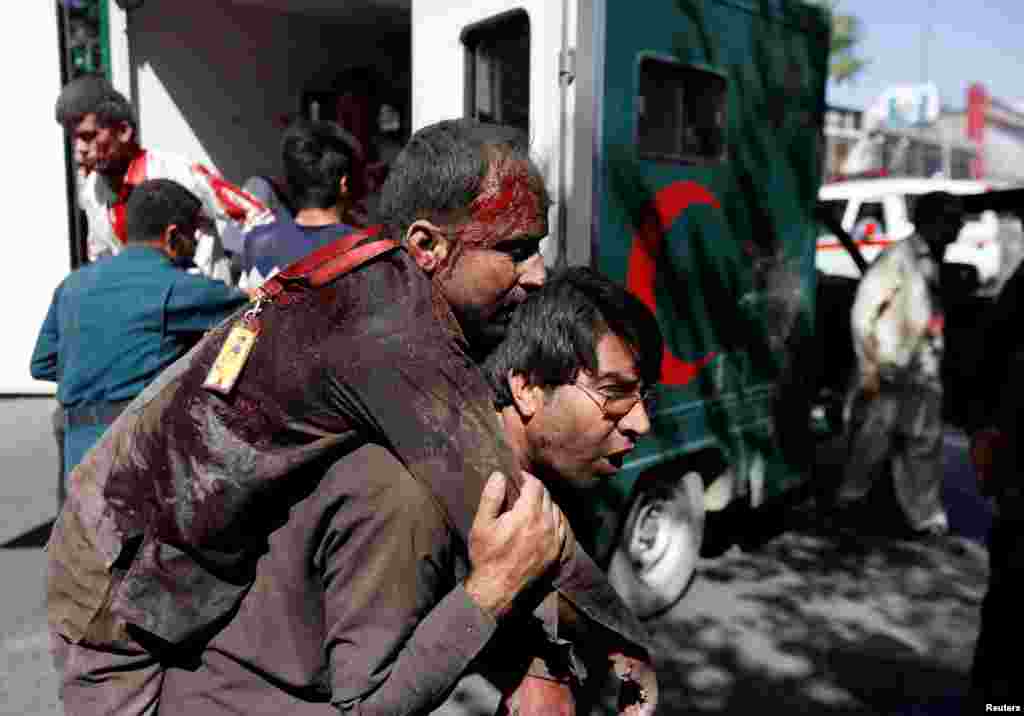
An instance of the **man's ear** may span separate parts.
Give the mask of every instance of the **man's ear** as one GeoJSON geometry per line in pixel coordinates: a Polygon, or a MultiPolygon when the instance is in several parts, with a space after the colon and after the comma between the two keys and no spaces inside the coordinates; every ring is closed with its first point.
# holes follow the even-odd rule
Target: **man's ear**
{"type": "Polygon", "coordinates": [[[406,247],[418,266],[428,274],[432,274],[444,261],[448,255],[450,242],[443,230],[424,218],[413,223],[407,231],[405,238],[406,247]]]}
{"type": "Polygon", "coordinates": [[[129,143],[135,141],[135,133],[130,123],[126,121],[121,121],[115,130],[119,141],[123,143],[129,143]]]}
{"type": "Polygon", "coordinates": [[[179,250],[178,242],[176,236],[179,228],[177,224],[172,223],[165,227],[161,234],[160,247],[170,258],[177,258],[179,250]]]}
{"type": "Polygon", "coordinates": [[[340,196],[341,198],[345,199],[349,197],[349,192],[348,175],[343,175],[340,180],[339,184],[340,196]]]}
{"type": "Polygon", "coordinates": [[[513,401],[519,413],[526,419],[533,417],[540,409],[544,401],[544,391],[541,387],[530,384],[525,376],[510,371],[508,375],[508,382],[513,401]]]}

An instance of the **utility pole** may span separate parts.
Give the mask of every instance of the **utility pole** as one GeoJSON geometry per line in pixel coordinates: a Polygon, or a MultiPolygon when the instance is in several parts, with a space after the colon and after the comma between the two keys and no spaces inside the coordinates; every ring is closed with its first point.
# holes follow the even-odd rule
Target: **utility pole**
{"type": "Polygon", "coordinates": [[[922,84],[929,82],[928,57],[929,44],[932,31],[932,21],[931,17],[935,7],[935,0],[929,0],[922,29],[920,49],[921,55],[921,67],[920,65],[921,76],[920,80],[922,84]]]}
{"type": "MultiPolygon", "coordinates": [[[[935,0],[927,0],[927,7],[922,28],[920,48],[921,54],[921,82],[922,86],[929,82],[929,46],[933,29],[932,18],[935,11],[935,0]]],[[[914,164],[920,164],[921,173],[925,173],[927,153],[925,149],[927,144],[926,133],[935,136],[934,127],[927,131],[925,126],[919,126],[916,131],[919,147],[918,157],[914,164]]],[[[948,176],[945,153],[943,151],[942,166],[943,174],[948,176]]]]}

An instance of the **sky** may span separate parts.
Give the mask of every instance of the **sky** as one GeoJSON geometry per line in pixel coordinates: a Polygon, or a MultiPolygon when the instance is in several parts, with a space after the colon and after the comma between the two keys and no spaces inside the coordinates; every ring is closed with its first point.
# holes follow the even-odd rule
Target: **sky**
{"type": "Polygon", "coordinates": [[[829,105],[865,109],[889,86],[921,83],[923,76],[937,85],[943,106],[952,109],[963,109],[966,104],[966,90],[974,81],[983,83],[992,97],[1024,106],[1024,0],[838,0],[838,12],[859,17],[862,27],[862,39],[856,53],[871,62],[855,80],[838,85],[830,82],[826,93],[829,105]]]}

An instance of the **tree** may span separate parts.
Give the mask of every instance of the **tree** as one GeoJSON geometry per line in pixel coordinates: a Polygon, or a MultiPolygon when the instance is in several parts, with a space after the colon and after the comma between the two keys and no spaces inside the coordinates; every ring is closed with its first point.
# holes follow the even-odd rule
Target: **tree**
{"type": "Polygon", "coordinates": [[[862,23],[856,16],[837,12],[838,0],[807,0],[810,4],[822,7],[831,13],[830,79],[839,84],[855,78],[867,65],[869,62],[856,54],[856,48],[862,38],[862,23]]]}

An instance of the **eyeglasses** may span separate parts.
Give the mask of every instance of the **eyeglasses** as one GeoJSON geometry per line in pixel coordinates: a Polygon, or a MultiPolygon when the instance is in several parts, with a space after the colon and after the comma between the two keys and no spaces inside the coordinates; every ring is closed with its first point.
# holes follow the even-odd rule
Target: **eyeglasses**
{"type": "Polygon", "coordinates": [[[653,415],[656,408],[656,401],[653,392],[647,387],[623,394],[611,395],[605,392],[593,391],[575,381],[572,385],[586,394],[597,406],[606,418],[617,422],[622,419],[632,411],[636,404],[642,402],[648,415],[653,415]]]}

